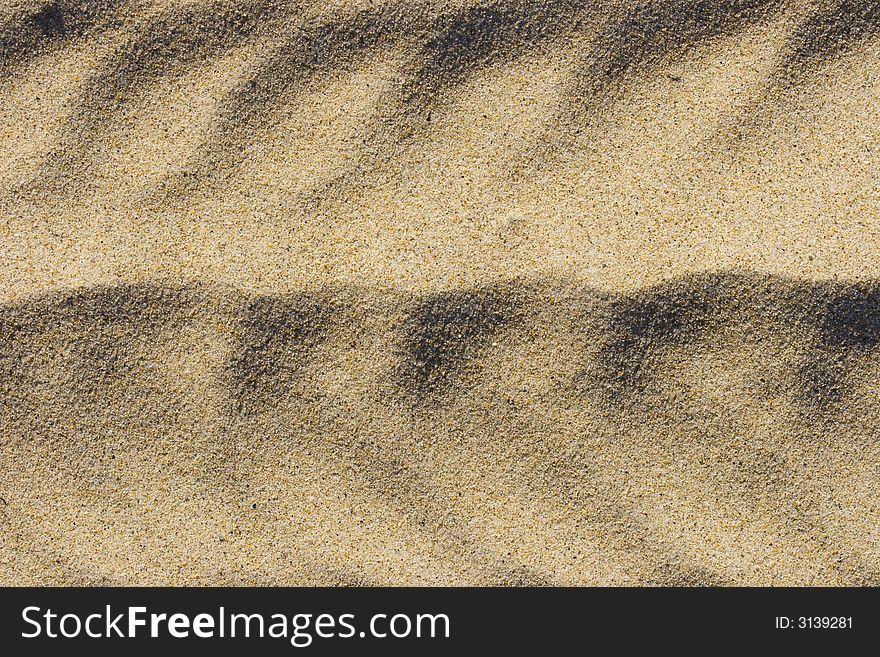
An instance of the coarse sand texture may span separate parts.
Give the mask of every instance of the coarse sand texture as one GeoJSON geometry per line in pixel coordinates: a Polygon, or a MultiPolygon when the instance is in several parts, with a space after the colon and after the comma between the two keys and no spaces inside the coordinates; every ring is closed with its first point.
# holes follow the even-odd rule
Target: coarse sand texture
{"type": "Polygon", "coordinates": [[[880,584],[880,0],[0,0],[0,585],[875,585],[880,584]]]}

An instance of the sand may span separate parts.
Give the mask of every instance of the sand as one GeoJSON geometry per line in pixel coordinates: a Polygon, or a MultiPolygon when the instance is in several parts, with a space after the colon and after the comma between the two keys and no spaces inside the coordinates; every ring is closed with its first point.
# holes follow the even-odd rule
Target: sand
{"type": "Polygon", "coordinates": [[[4,0],[0,12],[0,576],[1,584],[858,585],[880,583],[880,6],[876,0],[658,0],[336,1],[4,0]]]}

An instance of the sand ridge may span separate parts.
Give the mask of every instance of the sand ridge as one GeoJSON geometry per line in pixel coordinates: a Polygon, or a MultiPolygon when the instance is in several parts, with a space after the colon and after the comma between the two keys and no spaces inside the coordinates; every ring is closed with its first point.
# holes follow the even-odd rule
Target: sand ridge
{"type": "Polygon", "coordinates": [[[754,274],[690,276],[627,296],[556,281],[512,281],[502,286],[423,296],[349,288],[306,290],[292,295],[254,296],[215,286],[168,287],[140,285],[82,290],[7,306],[2,311],[4,507],[7,548],[1,565],[7,582],[221,583],[722,584],[874,584],[878,568],[877,409],[873,392],[880,383],[880,291],[875,284],[809,283],[754,274]]]}
{"type": "Polygon", "coordinates": [[[571,277],[621,291],[690,272],[748,269],[797,277],[875,277],[878,180],[876,2],[680,1],[584,3],[561,0],[435,3],[144,2],[14,4],[0,29],[4,72],[0,90],[0,203],[3,209],[4,299],[42,289],[163,280],[215,280],[267,293],[328,281],[440,290],[531,275],[571,277]]]}

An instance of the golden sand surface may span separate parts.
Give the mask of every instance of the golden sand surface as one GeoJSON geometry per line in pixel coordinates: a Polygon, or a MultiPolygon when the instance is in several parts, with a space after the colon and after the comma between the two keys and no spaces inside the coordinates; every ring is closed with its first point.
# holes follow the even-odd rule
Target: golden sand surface
{"type": "Polygon", "coordinates": [[[0,584],[447,584],[850,585],[880,583],[880,6],[879,0],[337,0],[1,0],[0,25],[0,584]]]}

